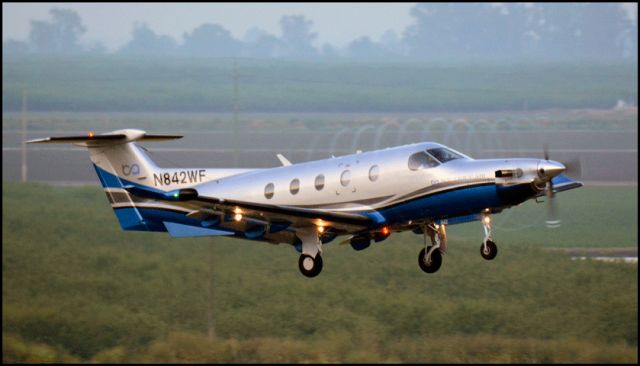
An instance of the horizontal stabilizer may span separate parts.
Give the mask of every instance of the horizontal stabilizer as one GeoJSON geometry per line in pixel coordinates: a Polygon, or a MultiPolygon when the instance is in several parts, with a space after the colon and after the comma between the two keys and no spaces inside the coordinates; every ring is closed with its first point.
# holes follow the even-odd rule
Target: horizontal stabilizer
{"type": "Polygon", "coordinates": [[[163,222],[167,230],[172,237],[192,237],[211,236],[215,236],[232,235],[235,233],[229,231],[217,230],[193,226],[186,225],[170,222],[163,222]]]}
{"type": "Polygon", "coordinates": [[[83,143],[88,146],[102,145],[112,143],[116,144],[120,143],[136,141],[145,141],[149,142],[173,140],[182,138],[184,136],[178,135],[160,135],[156,134],[152,135],[148,134],[144,131],[135,129],[124,129],[101,134],[94,134],[92,131],[84,135],[50,137],[26,141],[26,143],[64,143],[81,144],[83,143]]]}
{"type": "Polygon", "coordinates": [[[26,143],[79,143],[93,141],[124,141],[127,136],[123,134],[114,134],[112,135],[96,135],[92,136],[86,135],[66,136],[58,137],[49,137],[45,138],[26,141],[26,143]]]}

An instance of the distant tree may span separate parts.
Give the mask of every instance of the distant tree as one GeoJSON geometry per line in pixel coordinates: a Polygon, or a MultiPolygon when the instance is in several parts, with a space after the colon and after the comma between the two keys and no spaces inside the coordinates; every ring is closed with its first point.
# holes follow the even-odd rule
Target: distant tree
{"type": "Polygon", "coordinates": [[[340,50],[328,43],[324,43],[321,49],[321,50],[320,54],[322,58],[330,60],[336,59],[342,57],[340,50]]]}
{"type": "Polygon", "coordinates": [[[579,20],[579,29],[582,49],[581,52],[585,57],[592,58],[622,58],[624,53],[624,40],[625,34],[629,31],[631,24],[624,11],[619,3],[586,3],[582,4],[581,16],[579,20]]]}
{"type": "Polygon", "coordinates": [[[382,35],[379,42],[381,46],[385,48],[388,52],[396,57],[398,56],[402,56],[406,55],[406,51],[401,38],[395,31],[391,30],[386,30],[382,35]]]}
{"type": "Polygon", "coordinates": [[[368,36],[363,36],[351,42],[348,46],[348,53],[350,57],[365,60],[380,60],[385,58],[389,56],[389,51],[384,48],[381,44],[373,42],[368,36]]]}
{"type": "Polygon", "coordinates": [[[411,15],[415,18],[415,22],[405,30],[405,41],[412,56],[436,58],[468,57],[469,47],[476,47],[472,43],[486,31],[482,27],[477,26],[478,19],[483,13],[488,4],[476,3],[466,3],[462,4],[450,3],[420,3],[411,9],[411,15]],[[473,34],[471,39],[469,34],[473,34]]]}
{"type": "Polygon", "coordinates": [[[311,29],[313,22],[307,19],[302,15],[282,16],[280,23],[282,31],[282,41],[285,55],[294,58],[310,58],[317,55],[317,51],[312,44],[317,35],[316,33],[311,32],[311,29]]]}
{"type": "Polygon", "coordinates": [[[509,58],[526,56],[539,58],[572,59],[584,57],[589,58],[621,58],[637,49],[637,28],[626,16],[619,3],[464,3],[420,3],[411,9],[411,14],[415,21],[404,31],[404,41],[411,56],[434,58],[509,58]]]}
{"type": "Polygon", "coordinates": [[[3,42],[2,49],[3,51],[3,55],[14,56],[21,56],[25,55],[29,53],[29,46],[27,42],[9,39],[9,40],[3,42]]]}
{"type": "Polygon", "coordinates": [[[108,53],[108,49],[106,47],[102,42],[98,41],[86,47],[89,54],[96,55],[104,55],[108,53]]]}
{"type": "Polygon", "coordinates": [[[484,26],[487,31],[476,53],[481,54],[481,50],[486,53],[480,57],[489,58],[499,58],[504,59],[519,58],[524,56],[527,42],[532,40],[528,34],[528,5],[521,3],[503,3],[490,5],[484,8],[484,12],[486,19],[484,26]]]}
{"type": "Polygon", "coordinates": [[[183,45],[180,48],[182,54],[190,56],[206,56],[211,57],[238,56],[241,51],[241,43],[232,37],[231,33],[220,25],[214,24],[202,24],[190,33],[185,33],[183,45]]]}
{"type": "Polygon", "coordinates": [[[68,9],[53,8],[49,12],[53,21],[31,21],[31,29],[29,37],[32,47],[36,53],[45,54],[76,54],[83,51],[82,47],[78,44],[79,37],[86,32],[85,28],[80,17],[75,11],[68,9]]]}
{"type": "Polygon", "coordinates": [[[617,3],[535,3],[534,7],[540,9],[536,13],[537,19],[532,25],[532,29],[539,37],[538,56],[568,59],[573,58],[623,58],[626,41],[624,37],[630,37],[632,26],[630,21],[626,16],[622,7],[617,3]]]}
{"type": "Polygon", "coordinates": [[[134,25],[132,40],[119,49],[118,53],[125,55],[150,56],[164,56],[175,55],[177,50],[177,45],[174,39],[169,36],[158,35],[151,30],[145,23],[138,23],[134,25]]]}
{"type": "Polygon", "coordinates": [[[638,36],[637,13],[637,7],[635,17],[636,21],[629,20],[630,26],[623,32],[622,39],[622,54],[624,58],[633,59],[637,60],[638,56],[638,36]]]}
{"type": "Polygon", "coordinates": [[[264,58],[271,58],[280,56],[283,48],[281,40],[275,36],[261,29],[253,27],[245,35],[243,45],[244,50],[242,54],[249,57],[264,58]]]}

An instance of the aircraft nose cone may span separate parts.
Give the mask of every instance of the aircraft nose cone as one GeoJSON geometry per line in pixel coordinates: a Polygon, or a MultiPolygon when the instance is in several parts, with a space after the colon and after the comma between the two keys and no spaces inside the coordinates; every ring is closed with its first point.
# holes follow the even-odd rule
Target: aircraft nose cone
{"type": "Polygon", "coordinates": [[[566,170],[566,167],[561,163],[555,161],[549,160],[541,160],[538,166],[538,171],[539,175],[543,178],[551,178],[560,174],[566,170]]]}

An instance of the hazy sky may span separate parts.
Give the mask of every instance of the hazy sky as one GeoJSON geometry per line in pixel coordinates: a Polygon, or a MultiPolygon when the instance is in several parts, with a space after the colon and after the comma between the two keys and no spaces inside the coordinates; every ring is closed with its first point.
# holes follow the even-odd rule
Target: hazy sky
{"type": "Polygon", "coordinates": [[[220,24],[232,33],[234,37],[241,39],[250,28],[257,27],[280,37],[279,19],[284,15],[302,14],[313,21],[313,31],[317,33],[316,47],[328,42],[335,46],[342,47],[360,36],[367,35],[377,41],[386,30],[393,30],[400,34],[412,21],[409,11],[416,3],[185,3],[118,3],[114,4],[96,3],[3,3],[3,41],[7,39],[27,40],[30,28],[30,20],[50,20],[49,9],[56,7],[73,9],[80,15],[87,30],[82,40],[86,45],[101,40],[111,51],[130,40],[133,24],[137,21],[147,23],[156,33],[170,35],[181,42],[183,34],[206,22],[220,24]]]}

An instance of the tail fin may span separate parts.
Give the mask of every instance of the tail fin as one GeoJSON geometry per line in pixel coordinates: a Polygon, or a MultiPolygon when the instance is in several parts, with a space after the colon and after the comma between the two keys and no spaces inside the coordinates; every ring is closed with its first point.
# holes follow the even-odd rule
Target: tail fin
{"type": "Polygon", "coordinates": [[[98,135],[91,133],[81,136],[52,137],[27,141],[27,143],[70,143],[87,147],[96,172],[119,221],[123,230],[162,231],[167,231],[162,223],[151,220],[145,220],[136,204],[142,201],[137,197],[132,195],[124,188],[133,187],[148,190],[162,192],[162,190],[151,187],[154,177],[154,173],[162,171],[134,141],[162,141],[182,138],[182,136],[172,135],[148,135],[145,131],[130,129],[125,129],[98,135]]]}

